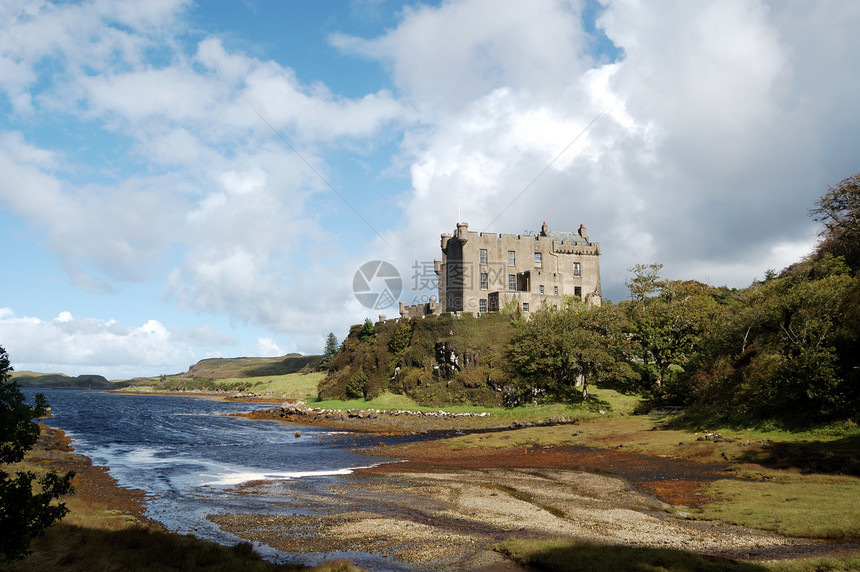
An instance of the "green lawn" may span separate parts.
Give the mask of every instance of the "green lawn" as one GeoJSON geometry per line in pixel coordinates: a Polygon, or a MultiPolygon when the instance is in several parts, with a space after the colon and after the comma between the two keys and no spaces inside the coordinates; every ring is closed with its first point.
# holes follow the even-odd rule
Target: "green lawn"
{"type": "Polygon", "coordinates": [[[704,506],[695,513],[699,518],[716,519],[733,524],[772,531],[789,536],[839,539],[860,538],[860,479],[855,477],[832,475],[805,475],[771,471],[760,471],[743,475],[757,480],[719,480],[709,486],[709,493],[716,500],[704,506]]]}

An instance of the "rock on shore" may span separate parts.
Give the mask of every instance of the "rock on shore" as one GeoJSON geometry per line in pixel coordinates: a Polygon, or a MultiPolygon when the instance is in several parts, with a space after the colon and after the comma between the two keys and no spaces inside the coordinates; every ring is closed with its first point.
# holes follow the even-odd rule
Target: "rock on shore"
{"type": "Polygon", "coordinates": [[[312,407],[300,402],[294,403],[288,402],[275,407],[256,411],[246,414],[252,418],[276,418],[283,421],[300,424],[317,424],[329,427],[359,431],[399,433],[424,433],[432,431],[467,431],[497,429],[514,429],[535,426],[547,426],[574,423],[578,420],[568,417],[555,417],[533,421],[515,421],[503,420],[489,413],[403,410],[399,409],[355,409],[343,410],[312,407]]]}

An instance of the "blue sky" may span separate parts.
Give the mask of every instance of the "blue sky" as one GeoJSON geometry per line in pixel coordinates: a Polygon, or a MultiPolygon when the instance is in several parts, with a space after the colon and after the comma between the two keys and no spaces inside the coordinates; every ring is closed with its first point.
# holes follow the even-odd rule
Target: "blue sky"
{"type": "Polygon", "coordinates": [[[329,330],[342,339],[351,324],[387,312],[363,307],[352,293],[354,272],[368,260],[387,260],[401,272],[407,303],[429,295],[426,270],[439,255],[439,234],[453,230],[459,216],[477,230],[517,233],[548,223],[552,230],[573,230],[582,222],[600,245],[604,297],[624,299],[627,269],[637,263],[661,262],[666,276],[739,287],[810,252],[818,229],[806,214],[818,196],[860,167],[858,62],[860,6],[847,2],[618,2],[461,0],[448,2],[324,1],[149,2],[7,1],[0,6],[0,227],[4,256],[0,286],[0,339],[18,370],[103,374],[112,379],[180,372],[201,358],[318,353],[329,330]],[[556,158],[520,199],[514,199],[556,158]]]}

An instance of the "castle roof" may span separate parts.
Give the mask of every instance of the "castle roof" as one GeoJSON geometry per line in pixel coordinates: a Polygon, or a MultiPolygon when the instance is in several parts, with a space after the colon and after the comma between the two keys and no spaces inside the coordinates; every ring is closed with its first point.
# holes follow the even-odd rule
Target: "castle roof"
{"type": "Polygon", "coordinates": [[[588,244],[586,240],[576,232],[569,232],[547,231],[545,235],[557,243],[561,243],[565,242],[577,244],[579,243],[588,244]]]}

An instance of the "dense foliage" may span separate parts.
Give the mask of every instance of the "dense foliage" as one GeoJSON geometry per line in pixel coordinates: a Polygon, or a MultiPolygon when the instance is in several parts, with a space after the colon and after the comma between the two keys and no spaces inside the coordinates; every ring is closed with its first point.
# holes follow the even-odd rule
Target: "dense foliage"
{"type": "Polygon", "coordinates": [[[682,371],[700,348],[704,334],[715,318],[731,301],[731,292],[724,288],[716,288],[694,281],[678,281],[662,280],[659,275],[662,264],[636,265],[631,270],[633,276],[627,283],[632,299],[623,305],[627,316],[637,359],[632,363],[639,375],[639,387],[647,391],[655,389],[659,392],[665,391],[664,382],[672,383],[678,371],[682,371]]]}
{"type": "Polygon", "coordinates": [[[631,347],[628,341],[629,333],[625,317],[616,306],[609,305],[596,307],[569,300],[561,308],[545,307],[534,313],[530,319],[516,323],[516,332],[509,346],[506,357],[510,367],[528,395],[568,401],[576,388],[581,388],[582,401],[587,400],[589,384],[594,383],[632,379],[635,375],[630,365],[631,347]]]}
{"type": "Polygon", "coordinates": [[[410,319],[391,320],[374,324],[368,321],[361,325],[353,326],[332,363],[329,376],[319,384],[320,399],[372,399],[387,391],[408,395],[419,403],[434,406],[452,403],[498,406],[504,402],[504,387],[509,376],[503,367],[503,355],[514,329],[510,317],[500,314],[487,314],[478,318],[467,315],[460,318],[444,315],[410,319]],[[457,363],[450,363],[452,351],[457,363]],[[444,355],[438,351],[444,345],[444,355]]]}
{"type": "Polygon", "coordinates": [[[860,387],[860,277],[841,259],[828,254],[806,260],[787,269],[778,276],[740,291],[731,310],[716,316],[690,369],[681,379],[675,398],[728,418],[737,419],[773,419],[793,424],[805,424],[856,417],[860,387]]]}
{"type": "Polygon", "coordinates": [[[627,309],[640,351],[640,383],[658,400],[689,405],[707,416],[745,422],[768,420],[796,426],[843,420],[857,421],[860,396],[860,217],[860,175],[855,175],[832,187],[817,203],[812,216],[825,224],[815,253],[778,273],[768,270],[765,280],[740,291],[729,291],[692,283],[675,283],[660,280],[657,265],[635,267],[630,281],[631,299],[627,309]]]}
{"type": "Polygon", "coordinates": [[[426,404],[462,402],[490,405],[543,401],[586,401],[590,383],[610,383],[623,390],[640,393],[656,403],[684,405],[711,419],[756,423],[765,420],[798,426],[846,420],[857,422],[860,399],[860,174],[831,187],[811,212],[824,225],[816,252],[779,273],[769,270],[763,280],[741,290],[709,286],[700,282],[662,279],[660,264],[634,266],[627,284],[631,299],[618,305],[607,303],[598,308],[567,301],[561,308],[544,307],[526,319],[511,308],[477,318],[446,315],[355,326],[331,366],[331,375],[319,385],[322,398],[372,398],[387,390],[404,393],[426,404]]]}
{"type": "MultiPolygon", "coordinates": [[[[0,558],[8,562],[22,557],[30,552],[29,547],[32,539],[42,534],[45,528],[69,512],[63,503],[53,504],[54,500],[71,491],[72,472],[60,477],[52,470],[37,478],[33,472],[16,472],[14,476],[0,468],[0,558]]],[[[44,415],[47,410],[47,404],[43,395],[37,394],[34,405],[28,405],[18,385],[9,379],[9,374],[12,370],[5,348],[0,347],[0,467],[21,461],[26,453],[35,445],[39,435],[39,427],[33,420],[44,415]]]]}

